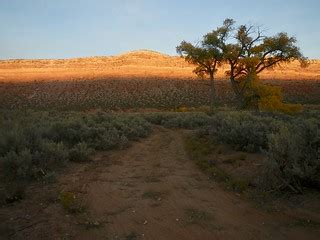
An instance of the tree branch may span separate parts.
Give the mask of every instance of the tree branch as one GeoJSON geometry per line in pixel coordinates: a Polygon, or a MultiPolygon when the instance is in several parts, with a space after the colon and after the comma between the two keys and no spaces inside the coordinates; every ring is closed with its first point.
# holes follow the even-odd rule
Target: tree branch
{"type": "Polygon", "coordinates": [[[272,66],[282,61],[286,61],[285,60],[284,58],[278,58],[280,59],[276,60],[269,64],[265,65],[260,69],[256,71],[257,73],[258,74],[263,71],[263,70],[272,66]]]}

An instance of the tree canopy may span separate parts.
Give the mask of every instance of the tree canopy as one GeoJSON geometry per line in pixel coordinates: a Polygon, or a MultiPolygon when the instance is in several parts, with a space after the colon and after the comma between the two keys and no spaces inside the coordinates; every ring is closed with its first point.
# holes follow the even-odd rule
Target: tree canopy
{"type": "Polygon", "coordinates": [[[221,64],[228,64],[230,68],[226,73],[229,78],[237,100],[241,103],[243,107],[250,107],[259,108],[262,110],[284,110],[283,101],[280,90],[270,86],[266,86],[261,83],[258,76],[262,71],[272,68],[280,64],[290,62],[295,60],[299,60],[302,66],[307,66],[307,60],[296,45],[297,41],[295,37],[290,36],[284,32],[279,33],[273,36],[265,36],[263,31],[258,27],[253,25],[241,25],[236,28],[234,19],[226,19],[221,27],[206,34],[200,44],[196,46],[184,41],[177,47],[177,51],[189,62],[196,65],[195,73],[203,77],[206,74],[210,75],[210,79],[213,80],[213,75],[221,64]],[[267,107],[266,98],[269,98],[272,106],[267,107]]]}
{"type": "Polygon", "coordinates": [[[214,76],[218,68],[225,60],[224,52],[222,47],[228,36],[229,32],[228,26],[232,26],[233,20],[226,20],[223,27],[218,28],[212,32],[210,38],[206,35],[204,36],[202,41],[194,45],[186,41],[182,41],[180,45],[176,47],[177,52],[188,62],[195,65],[194,73],[201,77],[209,76],[210,80],[211,92],[211,108],[213,108],[217,101],[214,80],[214,76]]]}

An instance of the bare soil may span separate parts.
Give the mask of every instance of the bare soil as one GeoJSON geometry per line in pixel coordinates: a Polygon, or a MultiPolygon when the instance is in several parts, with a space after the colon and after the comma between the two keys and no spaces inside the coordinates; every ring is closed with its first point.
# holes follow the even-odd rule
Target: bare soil
{"type": "Polygon", "coordinates": [[[243,196],[233,192],[227,191],[200,171],[188,157],[184,148],[184,137],[190,132],[183,130],[172,130],[156,127],[151,136],[138,142],[132,143],[131,147],[127,149],[108,152],[100,152],[94,157],[94,161],[87,164],[75,164],[58,177],[57,182],[43,186],[35,185],[29,188],[25,200],[0,208],[0,238],[5,239],[158,239],[174,240],[179,239],[201,240],[224,239],[319,239],[320,235],[319,226],[306,226],[286,212],[267,212],[257,207],[243,196]],[[78,212],[71,213],[62,207],[58,197],[61,191],[74,193],[79,204],[78,212]]]}

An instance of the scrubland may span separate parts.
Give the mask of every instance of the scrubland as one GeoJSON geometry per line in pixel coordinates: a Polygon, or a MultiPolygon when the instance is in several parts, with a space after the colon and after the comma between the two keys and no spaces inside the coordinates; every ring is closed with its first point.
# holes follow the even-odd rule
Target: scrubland
{"type": "Polygon", "coordinates": [[[266,83],[281,86],[284,92],[286,102],[301,103],[305,109],[299,113],[289,114],[238,110],[232,105],[234,97],[227,81],[221,78],[217,81],[218,105],[214,112],[209,112],[209,87],[207,81],[191,78],[189,66],[180,59],[146,51],[110,58],[29,61],[21,60],[0,62],[0,169],[0,238],[9,239],[232,239],[317,239],[320,235],[320,112],[318,108],[320,101],[319,70],[315,61],[310,71],[301,72],[295,68],[279,69],[269,72],[263,77],[266,83]],[[142,63],[146,65],[145,70],[141,70],[142,63]],[[89,75],[83,74],[86,67],[89,75]]]}

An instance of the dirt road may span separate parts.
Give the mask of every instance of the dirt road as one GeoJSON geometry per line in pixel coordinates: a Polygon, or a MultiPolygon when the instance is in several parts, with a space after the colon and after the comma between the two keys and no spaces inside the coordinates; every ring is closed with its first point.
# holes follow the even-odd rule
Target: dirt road
{"type": "Polygon", "coordinates": [[[188,240],[237,239],[316,239],[320,236],[318,229],[292,226],[288,223],[287,217],[277,213],[268,213],[256,208],[241,196],[235,193],[226,191],[201,172],[188,157],[184,149],[183,138],[188,132],[156,128],[151,136],[138,142],[132,143],[131,147],[124,150],[108,152],[101,152],[96,155],[93,163],[72,166],[58,181],[43,188],[35,186],[29,189],[27,199],[6,209],[0,209],[1,231],[10,239],[126,239],[175,240],[184,239],[188,240]],[[60,191],[74,192],[84,208],[81,212],[72,214],[63,209],[57,198],[60,191]]]}

